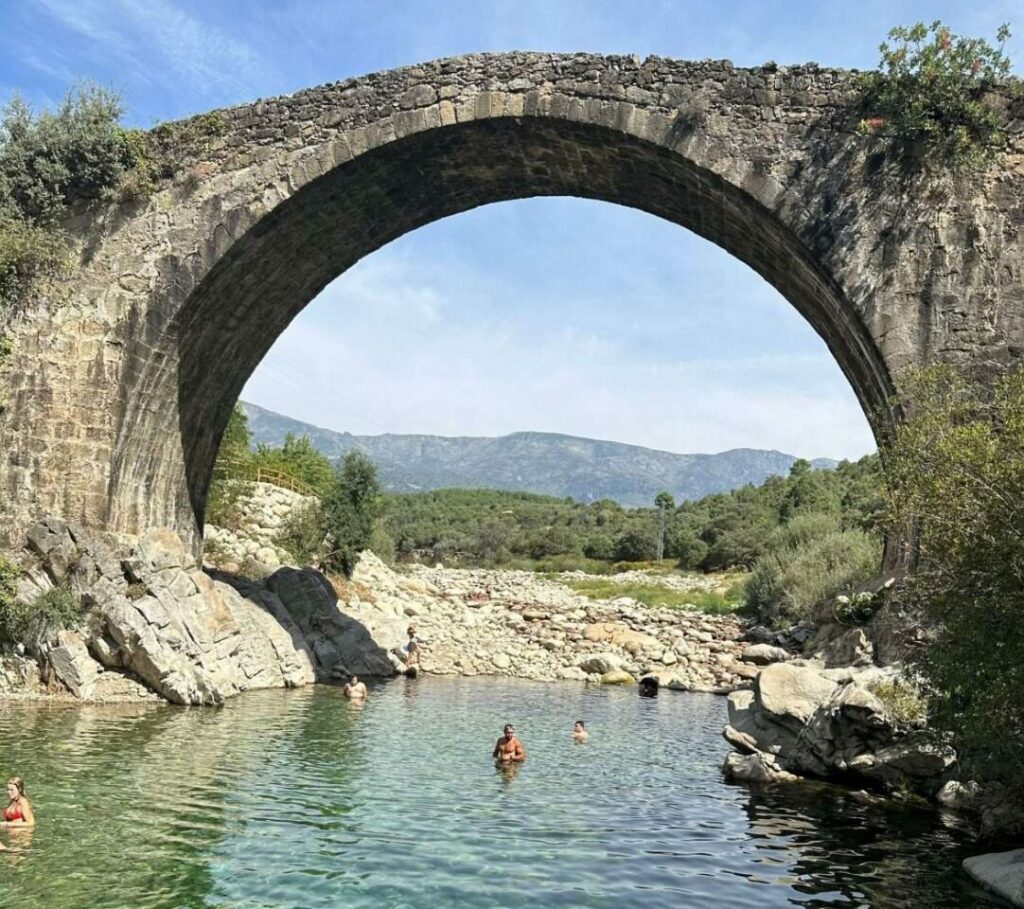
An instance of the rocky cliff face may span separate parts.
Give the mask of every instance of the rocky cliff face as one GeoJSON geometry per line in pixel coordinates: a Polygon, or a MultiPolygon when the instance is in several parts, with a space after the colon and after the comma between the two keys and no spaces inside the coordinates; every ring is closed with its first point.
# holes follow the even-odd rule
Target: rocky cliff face
{"type": "Polygon", "coordinates": [[[391,675],[394,671],[386,653],[374,643],[366,629],[338,609],[337,598],[329,582],[315,571],[281,568],[263,583],[204,572],[173,533],[158,529],[139,539],[93,534],[55,520],[35,524],[28,533],[28,549],[36,563],[19,586],[18,598],[28,603],[55,586],[67,586],[84,609],[81,623],[75,629],[40,629],[29,644],[47,674],[82,699],[113,699],[154,693],[175,704],[217,705],[227,697],[255,688],[299,686],[340,673],[391,675]]]}

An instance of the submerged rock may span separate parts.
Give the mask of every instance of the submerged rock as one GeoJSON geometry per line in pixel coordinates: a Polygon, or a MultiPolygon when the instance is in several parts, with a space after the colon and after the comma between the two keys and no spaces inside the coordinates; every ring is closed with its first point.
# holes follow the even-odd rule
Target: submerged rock
{"type": "Polygon", "coordinates": [[[963,863],[964,869],[983,886],[999,895],[1017,907],[1024,907],[1024,848],[1006,852],[986,854],[965,859],[963,863]]]}

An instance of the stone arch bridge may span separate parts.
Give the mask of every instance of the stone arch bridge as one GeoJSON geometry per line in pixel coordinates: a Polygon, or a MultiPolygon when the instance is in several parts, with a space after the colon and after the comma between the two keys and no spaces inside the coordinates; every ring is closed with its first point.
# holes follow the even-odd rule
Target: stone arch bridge
{"type": "Polygon", "coordinates": [[[247,378],[288,323],[324,286],[365,255],[418,226],[483,204],[540,195],[572,195],[632,206],[686,227],[728,251],[776,286],[832,349],[878,435],[894,418],[889,402],[904,367],[945,359],[988,371],[1018,361],[1024,348],[1024,154],[1012,149],[987,174],[931,190],[896,179],[870,139],[857,135],[853,74],[811,66],[737,69],[726,61],[693,62],[586,55],[510,53],[454,58],[376,74],[219,112],[223,132],[145,201],[93,207],[67,223],[81,259],[66,285],[5,317],[14,352],[0,365],[0,532],[13,544],[32,520],[49,514],[95,527],[134,533],[156,526],[171,527],[198,546],[213,460],[230,411],[247,378]]]}

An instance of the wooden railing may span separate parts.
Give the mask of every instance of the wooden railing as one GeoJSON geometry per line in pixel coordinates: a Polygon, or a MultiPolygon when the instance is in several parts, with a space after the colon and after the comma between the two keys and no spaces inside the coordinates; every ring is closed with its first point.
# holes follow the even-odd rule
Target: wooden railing
{"type": "Polygon", "coordinates": [[[222,462],[215,465],[215,473],[227,473],[231,479],[237,479],[250,482],[264,482],[305,496],[319,497],[317,491],[308,484],[301,480],[284,472],[259,465],[248,464],[241,462],[222,462]]]}

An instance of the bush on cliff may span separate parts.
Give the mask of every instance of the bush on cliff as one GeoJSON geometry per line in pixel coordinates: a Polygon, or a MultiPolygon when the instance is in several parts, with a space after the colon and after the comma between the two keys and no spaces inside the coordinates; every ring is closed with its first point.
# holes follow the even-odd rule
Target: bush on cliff
{"type": "Polygon", "coordinates": [[[1024,791],[1024,507],[1024,371],[1009,373],[987,388],[948,368],[934,368],[901,378],[909,417],[896,431],[886,459],[891,479],[891,513],[894,529],[916,540],[916,562],[904,599],[925,611],[935,639],[918,657],[918,666],[932,688],[931,723],[950,732],[965,769],[987,778],[1000,779],[1024,791]]]}
{"type": "Polygon", "coordinates": [[[927,26],[922,23],[892,29],[881,47],[880,70],[861,76],[862,101],[865,117],[860,123],[861,132],[886,136],[903,161],[935,161],[956,170],[971,170],[985,167],[1008,143],[1005,118],[993,96],[993,89],[1010,74],[1010,62],[1001,47],[1010,36],[1009,26],[1003,24],[996,33],[998,47],[991,46],[985,39],[958,36],[938,20],[927,26]]]}
{"type": "Polygon", "coordinates": [[[23,300],[40,279],[59,277],[68,269],[71,257],[68,241],[57,225],[71,205],[80,200],[91,200],[110,195],[138,161],[138,145],[119,124],[124,109],[117,95],[97,86],[83,86],[69,93],[57,109],[36,114],[17,97],[5,107],[0,125],[0,308],[8,308],[23,300]]]}
{"type": "Polygon", "coordinates": [[[20,570],[17,565],[0,555],[0,642],[16,640],[13,635],[14,617],[18,608],[15,597],[20,576],[20,570]]]}

